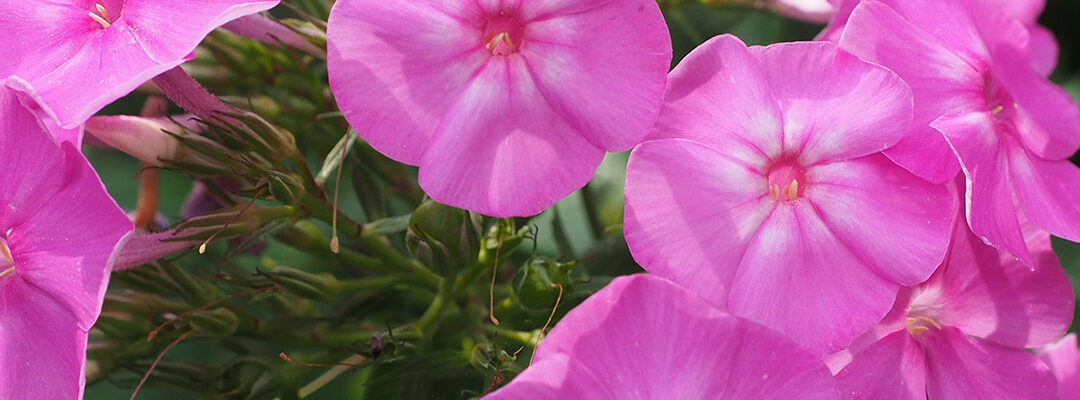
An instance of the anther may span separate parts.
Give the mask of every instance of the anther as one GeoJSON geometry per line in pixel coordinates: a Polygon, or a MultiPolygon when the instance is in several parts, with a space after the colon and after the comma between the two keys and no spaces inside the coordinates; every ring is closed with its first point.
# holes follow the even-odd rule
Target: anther
{"type": "Polygon", "coordinates": [[[88,13],[91,19],[97,22],[101,25],[103,29],[111,26],[112,21],[111,16],[107,10],[104,6],[100,4],[96,4],[95,6],[98,12],[96,15],[93,11],[88,13]]]}
{"type": "Polygon", "coordinates": [[[995,115],[997,115],[1003,111],[1004,107],[1005,106],[998,106],[992,110],[992,114],[995,115]]]}
{"type": "Polygon", "coordinates": [[[496,35],[486,44],[485,48],[493,54],[498,55],[506,55],[511,53],[515,47],[515,46],[508,33],[502,32],[496,35]]]}

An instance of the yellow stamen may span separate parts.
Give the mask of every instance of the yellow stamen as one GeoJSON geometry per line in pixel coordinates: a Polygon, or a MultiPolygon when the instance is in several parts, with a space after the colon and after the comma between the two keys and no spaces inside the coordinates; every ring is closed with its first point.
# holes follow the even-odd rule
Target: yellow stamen
{"type": "Polygon", "coordinates": [[[771,197],[775,200],[779,200],[779,189],[778,185],[772,184],[774,185],[769,185],[769,189],[771,197]]]}
{"type": "Polygon", "coordinates": [[[98,15],[93,12],[88,12],[89,17],[101,25],[103,29],[110,27],[112,21],[111,16],[107,10],[104,6],[100,4],[95,4],[96,8],[98,12],[98,15]]]}
{"type": "Polygon", "coordinates": [[[13,258],[9,250],[6,245],[0,243],[0,254],[2,254],[7,261],[7,263],[13,263],[13,258]]]}
{"type": "Polygon", "coordinates": [[[789,186],[784,190],[785,197],[790,201],[798,198],[798,180],[793,180],[789,186]]]}
{"type": "Polygon", "coordinates": [[[102,5],[100,4],[95,4],[96,8],[101,16],[106,20],[108,21],[112,21],[112,19],[109,13],[106,8],[102,5]]]}
{"type": "Polygon", "coordinates": [[[994,115],[998,115],[999,113],[1003,111],[1004,107],[1002,106],[998,106],[992,110],[992,114],[994,115]]]}
{"type": "Polygon", "coordinates": [[[501,45],[501,43],[505,43],[509,48],[513,49],[514,45],[508,33],[503,32],[496,35],[487,43],[485,47],[491,52],[495,52],[501,45]]]}
{"type": "Polygon", "coordinates": [[[0,277],[2,277],[13,274],[15,273],[15,269],[17,269],[13,266],[3,271],[0,271],[0,277]]]}
{"type": "Polygon", "coordinates": [[[107,21],[100,16],[91,12],[92,13],[88,13],[89,17],[98,22],[103,28],[107,28],[112,25],[111,24],[111,23],[107,21]]]}

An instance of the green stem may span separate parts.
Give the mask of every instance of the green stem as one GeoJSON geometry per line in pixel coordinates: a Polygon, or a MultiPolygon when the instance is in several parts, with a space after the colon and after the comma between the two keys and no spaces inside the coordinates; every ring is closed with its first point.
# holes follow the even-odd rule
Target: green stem
{"type": "Polygon", "coordinates": [[[422,332],[425,338],[430,339],[431,335],[437,327],[446,306],[451,300],[452,292],[454,288],[454,281],[449,279],[444,279],[440,285],[436,297],[425,312],[415,324],[414,327],[422,332]]]}
{"type": "Polygon", "coordinates": [[[482,327],[487,334],[494,336],[511,339],[519,343],[530,347],[534,346],[536,342],[537,334],[533,332],[526,332],[502,328],[489,324],[483,324],[482,327]]]}

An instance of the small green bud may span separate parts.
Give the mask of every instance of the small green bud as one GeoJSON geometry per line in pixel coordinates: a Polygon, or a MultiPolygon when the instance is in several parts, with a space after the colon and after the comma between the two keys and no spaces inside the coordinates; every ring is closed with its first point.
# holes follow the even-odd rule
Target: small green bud
{"type": "Polygon", "coordinates": [[[214,337],[222,338],[230,336],[235,333],[239,325],[239,319],[233,312],[225,308],[216,308],[216,309],[198,312],[187,316],[186,320],[192,327],[196,331],[201,334],[214,337]]]}
{"type": "Polygon", "coordinates": [[[267,278],[272,281],[284,290],[295,295],[305,298],[317,300],[329,300],[336,296],[340,290],[338,281],[330,274],[326,273],[319,274],[315,274],[283,266],[278,266],[271,272],[266,274],[267,278]]]}
{"type": "Polygon", "coordinates": [[[435,272],[443,275],[465,269],[476,262],[479,252],[481,238],[480,217],[467,211],[426,200],[414,211],[410,220],[407,235],[407,245],[410,251],[425,264],[433,268],[435,272]]]}
{"type": "Polygon", "coordinates": [[[523,309],[529,311],[550,310],[555,304],[561,294],[569,293],[572,288],[573,282],[569,273],[575,262],[565,263],[560,263],[553,260],[541,257],[535,257],[524,264],[515,276],[513,282],[513,292],[523,309]]]}

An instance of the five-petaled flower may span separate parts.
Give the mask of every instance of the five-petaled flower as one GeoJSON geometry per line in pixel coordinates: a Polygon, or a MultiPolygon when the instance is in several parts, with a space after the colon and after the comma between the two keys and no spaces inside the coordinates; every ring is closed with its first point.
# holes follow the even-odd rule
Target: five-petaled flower
{"type": "Polygon", "coordinates": [[[328,34],[330,86],[345,116],[360,136],[381,153],[402,163],[419,166],[419,184],[435,201],[493,216],[529,216],[542,211],[589,181],[607,151],[626,151],[641,140],[655,121],[661,102],[672,50],[669,35],[655,0],[472,1],[468,0],[339,0],[330,15],[328,34]]]}
{"type": "Polygon", "coordinates": [[[632,152],[627,170],[625,236],[635,259],[650,272],[672,279],[729,311],[782,332],[820,353],[840,350],[887,313],[900,287],[925,281],[944,257],[952,216],[950,195],[944,185],[933,185],[901,169],[879,153],[906,135],[911,115],[911,90],[889,70],[861,61],[828,42],[780,44],[748,48],[734,36],[720,36],[697,48],[672,72],[661,117],[649,137],[632,152]]]}
{"type": "Polygon", "coordinates": [[[984,241],[1010,253],[1031,265],[1032,261],[1018,226],[1018,213],[1023,213],[1035,226],[1067,239],[1080,242],[1080,169],[1066,159],[1080,148],[1080,110],[1069,94],[1046,79],[1043,73],[1032,68],[1031,35],[1024,23],[998,8],[985,6],[977,0],[938,1],[934,0],[862,1],[849,18],[840,46],[856,55],[892,69],[912,87],[915,99],[915,130],[886,153],[900,165],[932,181],[947,182],[962,168],[967,181],[967,219],[972,231],[984,241]]]}

